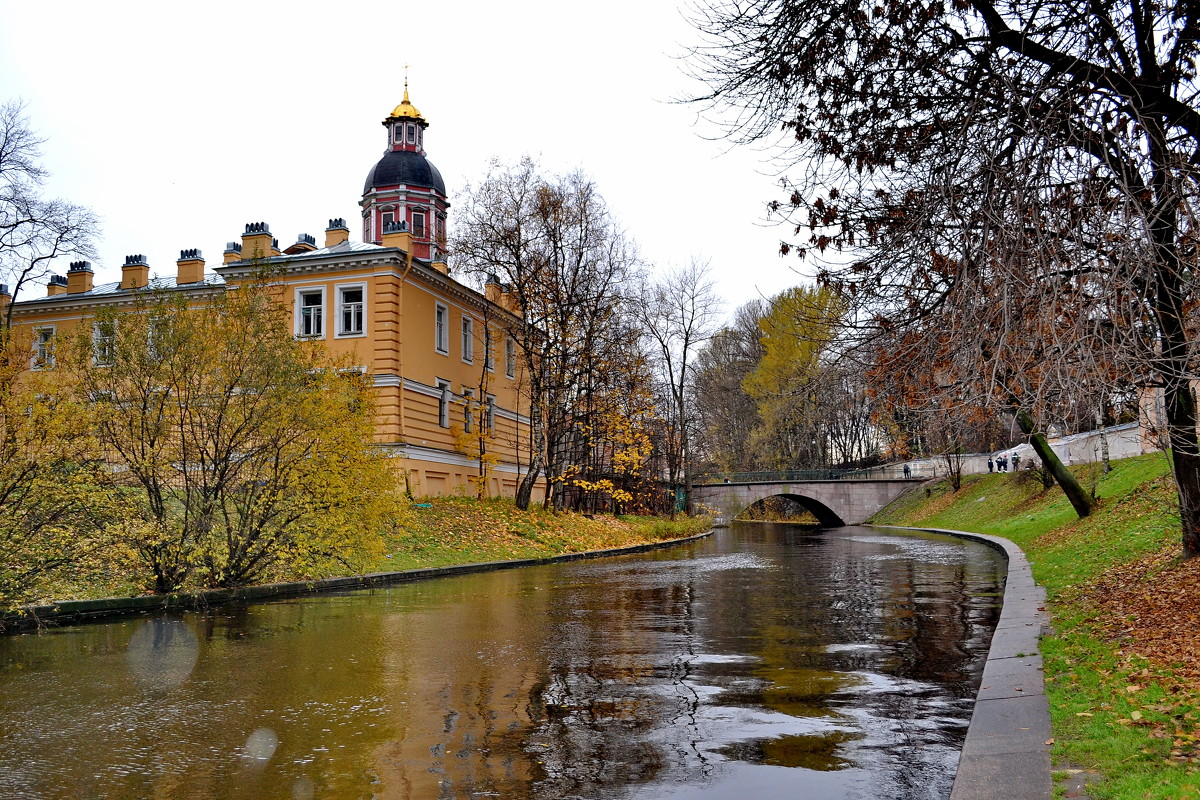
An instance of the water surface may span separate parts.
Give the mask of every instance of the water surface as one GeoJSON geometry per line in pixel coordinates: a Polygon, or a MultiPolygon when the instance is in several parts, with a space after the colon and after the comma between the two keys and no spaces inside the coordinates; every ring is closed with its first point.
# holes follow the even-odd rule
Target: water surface
{"type": "Polygon", "coordinates": [[[287,798],[506,798],[626,798],[922,800],[947,797],[998,610],[1003,560],[987,546],[929,534],[898,534],[858,526],[815,532],[790,525],[738,525],[696,544],[650,554],[447,578],[364,592],[170,616],[141,617],[0,639],[0,798],[287,798]]]}

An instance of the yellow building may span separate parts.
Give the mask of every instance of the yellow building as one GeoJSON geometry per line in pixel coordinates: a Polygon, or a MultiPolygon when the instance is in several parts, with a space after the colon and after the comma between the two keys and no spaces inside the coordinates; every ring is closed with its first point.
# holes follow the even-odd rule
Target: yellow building
{"type": "MultiPolygon", "coordinates": [[[[322,247],[307,233],[283,250],[265,222],[247,223],[239,241],[226,245],[221,265],[208,272],[200,249],[182,250],[173,276],[151,278],[151,266],[144,255],[127,256],[120,281],[95,286],[90,262],[72,262],[66,276],[51,275],[45,297],[12,302],[13,324],[31,329],[34,346],[31,369],[53,368],[53,340],[74,326],[88,324],[100,307],[134,306],[139,294],[152,291],[182,292],[193,307],[254,278],[267,265],[279,300],[291,308],[295,336],[322,341],[336,355],[345,356],[372,376],[376,392],[377,441],[401,461],[415,495],[437,495],[468,491],[467,479],[478,474],[478,460],[468,454],[461,432],[492,431],[489,449],[499,457],[486,487],[492,495],[513,495],[528,454],[527,402],[522,397],[516,343],[507,333],[518,321],[511,296],[496,282],[486,286],[484,295],[450,277],[444,249],[448,203],[442,177],[425,156],[424,141],[428,123],[410,101],[406,87],[403,100],[384,121],[388,149],[369,173],[361,202],[363,242],[352,241],[345,219],[330,219],[322,247]]],[[[11,302],[6,288],[0,287],[0,313],[11,302]]],[[[98,346],[103,346],[103,332],[94,330],[98,346]]]]}

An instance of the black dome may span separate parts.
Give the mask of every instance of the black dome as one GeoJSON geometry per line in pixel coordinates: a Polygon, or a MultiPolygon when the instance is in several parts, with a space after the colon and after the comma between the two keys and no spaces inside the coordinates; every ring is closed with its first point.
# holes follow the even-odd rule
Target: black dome
{"type": "Polygon", "coordinates": [[[381,160],[373,167],[368,176],[364,188],[364,195],[375,188],[403,184],[434,188],[444,196],[446,192],[444,182],[438,170],[421,153],[399,150],[387,152],[381,160]]]}

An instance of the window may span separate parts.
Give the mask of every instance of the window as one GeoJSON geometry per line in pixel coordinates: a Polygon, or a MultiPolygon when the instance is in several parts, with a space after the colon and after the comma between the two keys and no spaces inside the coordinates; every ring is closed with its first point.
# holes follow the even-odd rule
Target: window
{"type": "Polygon", "coordinates": [[[338,335],[344,336],[361,335],[365,333],[365,319],[364,286],[346,286],[338,287],[338,335]]]}
{"type": "Polygon", "coordinates": [[[163,343],[168,331],[168,319],[160,315],[154,315],[147,320],[147,350],[152,360],[160,360],[163,355],[163,343]]]}
{"type": "Polygon", "coordinates": [[[495,427],[495,397],[491,395],[486,396],[484,422],[485,430],[490,433],[494,431],[495,427]]]}
{"type": "Polygon", "coordinates": [[[440,303],[435,306],[435,345],[437,352],[444,354],[448,354],[448,308],[440,303]]]}
{"type": "Polygon", "coordinates": [[[505,373],[508,378],[515,378],[516,366],[516,351],[515,342],[511,337],[507,337],[505,344],[505,356],[506,360],[505,373]]]}
{"type": "Polygon", "coordinates": [[[474,320],[470,317],[464,314],[462,318],[462,361],[469,363],[473,363],[474,355],[474,320]]]}
{"type": "Polygon", "coordinates": [[[31,369],[42,369],[54,367],[53,341],[57,330],[52,326],[35,329],[35,348],[34,357],[31,364],[31,369]]]}
{"type": "Polygon", "coordinates": [[[390,210],[382,211],[381,218],[381,230],[386,232],[389,225],[393,223],[395,218],[394,211],[390,210]]]}
{"type": "Polygon", "coordinates": [[[469,388],[464,387],[463,392],[464,401],[463,420],[463,429],[465,433],[471,433],[474,425],[474,390],[469,388]]]}
{"type": "Polygon", "coordinates": [[[399,144],[403,142],[403,134],[404,126],[399,124],[394,126],[394,142],[399,144]]]}
{"type": "Polygon", "coordinates": [[[491,329],[485,325],[484,337],[485,353],[485,368],[489,371],[494,371],[493,337],[491,329]]]}
{"type": "Polygon", "coordinates": [[[296,335],[302,337],[322,337],[324,333],[323,322],[324,290],[320,289],[313,290],[297,290],[297,324],[296,335]]]}
{"type": "Polygon", "coordinates": [[[437,386],[440,392],[438,403],[438,423],[440,427],[447,428],[450,426],[449,408],[452,398],[452,394],[449,381],[437,379],[437,386]]]}
{"type": "Polygon", "coordinates": [[[412,232],[414,237],[421,238],[426,236],[425,227],[426,217],[424,212],[420,211],[414,211],[412,215],[412,232]]]}
{"type": "Polygon", "coordinates": [[[93,348],[93,363],[97,366],[108,366],[112,365],[115,355],[116,322],[112,320],[104,320],[94,323],[92,340],[93,348]]]}
{"type": "Polygon", "coordinates": [[[407,137],[408,143],[412,144],[416,144],[416,125],[412,124],[407,124],[407,137]]]}

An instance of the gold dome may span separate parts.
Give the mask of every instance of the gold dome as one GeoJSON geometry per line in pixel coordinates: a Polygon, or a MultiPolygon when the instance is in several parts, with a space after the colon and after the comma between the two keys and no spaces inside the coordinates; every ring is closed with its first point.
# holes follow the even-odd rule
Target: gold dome
{"type": "Polygon", "coordinates": [[[399,118],[404,117],[425,120],[417,108],[411,104],[409,98],[406,78],[405,87],[402,103],[395,107],[391,113],[390,118],[399,118]]]}

